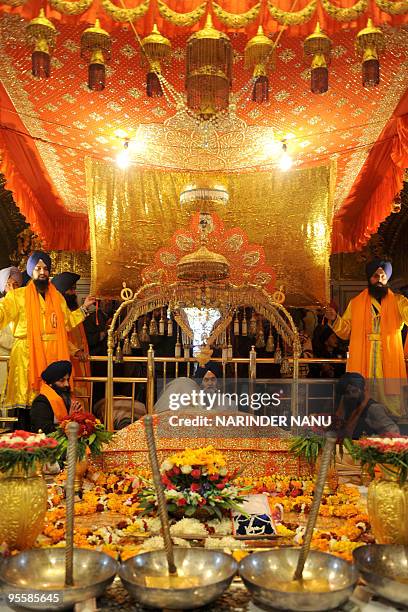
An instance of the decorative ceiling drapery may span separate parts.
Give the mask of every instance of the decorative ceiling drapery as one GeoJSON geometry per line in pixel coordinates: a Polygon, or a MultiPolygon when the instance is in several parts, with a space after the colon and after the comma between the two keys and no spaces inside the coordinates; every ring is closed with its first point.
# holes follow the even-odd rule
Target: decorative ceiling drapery
{"type": "MultiPolygon", "coordinates": [[[[251,168],[268,172],[273,166],[267,155],[268,135],[273,133],[280,142],[289,132],[288,149],[298,169],[328,163],[333,156],[337,159],[338,181],[335,197],[336,221],[333,244],[335,250],[358,250],[388,213],[390,204],[374,194],[371,201],[367,200],[367,184],[355,179],[360,171],[367,175],[366,158],[408,85],[408,29],[390,27],[407,23],[406,2],[386,0],[298,0],[295,7],[292,0],[213,0],[211,9],[216,27],[228,32],[234,49],[232,94],[236,95],[250,83],[252,70],[245,69],[243,58],[245,45],[261,22],[268,36],[284,28],[276,54],[276,70],[269,74],[269,102],[261,105],[244,99],[236,105],[227,131],[206,134],[197,130],[192,134],[189,126],[164,99],[147,99],[144,91],[146,72],[140,61],[140,49],[129,25],[117,20],[126,16],[119,0],[54,0],[46,6],[46,12],[59,32],[50,78],[44,81],[33,79],[30,73],[30,51],[25,45],[25,20],[34,17],[44,5],[37,0],[0,2],[0,73],[5,90],[1,106],[8,100],[14,109],[6,118],[2,109],[1,126],[2,170],[20,208],[50,249],[85,250],[89,247],[84,168],[84,156],[114,160],[122,143],[113,135],[121,127],[134,139],[141,133],[147,147],[135,161],[136,166],[184,170],[204,169],[210,172],[247,171],[251,168]],[[112,59],[106,69],[106,88],[102,93],[87,90],[87,65],[80,60],[80,37],[86,26],[99,16],[103,27],[113,34],[112,59]],[[368,14],[383,28],[387,49],[381,61],[381,85],[372,90],[362,89],[359,59],[355,56],[354,41],[357,30],[366,25],[368,14]],[[328,92],[321,96],[312,96],[309,91],[309,71],[302,52],[302,39],[313,31],[317,18],[332,39],[333,49],[328,92]],[[347,206],[358,202],[353,210],[347,206]]],[[[204,24],[206,5],[199,0],[123,0],[135,19],[134,24],[141,37],[151,32],[155,20],[174,47],[170,65],[163,66],[163,74],[178,92],[184,91],[185,49],[188,36],[204,24]]],[[[387,184],[386,197],[400,184],[399,171],[394,176],[389,179],[383,177],[387,184]]],[[[380,151],[380,140],[373,149],[373,153],[380,151]]]]}
{"type": "Polygon", "coordinates": [[[331,192],[334,180],[334,168],[325,166],[293,171],[290,176],[279,172],[230,174],[222,173],[209,174],[134,170],[122,171],[105,162],[88,159],[86,165],[89,210],[91,230],[92,276],[92,289],[98,296],[119,295],[124,280],[133,290],[140,285],[142,269],[149,265],[158,249],[165,246],[177,229],[188,228],[190,217],[196,208],[182,207],[179,202],[180,193],[190,184],[222,185],[229,191],[230,199],[228,205],[216,205],[213,210],[222,219],[227,230],[237,227],[243,227],[249,240],[263,247],[265,254],[265,263],[276,273],[276,286],[284,285],[288,303],[297,306],[314,304],[327,299],[330,244],[331,206],[331,192]]]}
{"type": "MultiPolygon", "coordinates": [[[[319,20],[323,29],[331,34],[344,28],[345,23],[349,27],[362,27],[370,16],[375,22],[401,25],[407,22],[408,9],[406,1],[380,0],[338,0],[334,3],[330,0],[287,0],[221,0],[210,2],[199,0],[151,0],[126,0],[124,4],[110,0],[49,0],[46,12],[48,17],[70,23],[78,20],[84,23],[92,23],[99,17],[103,26],[112,29],[132,21],[144,35],[150,32],[155,21],[166,36],[174,36],[179,29],[194,31],[200,28],[208,6],[213,14],[216,27],[229,31],[246,29],[251,35],[260,24],[268,32],[277,32],[282,24],[288,27],[290,36],[310,34],[319,20]]],[[[3,11],[18,12],[27,19],[32,19],[44,5],[40,0],[3,0],[0,4],[3,11]]]]}

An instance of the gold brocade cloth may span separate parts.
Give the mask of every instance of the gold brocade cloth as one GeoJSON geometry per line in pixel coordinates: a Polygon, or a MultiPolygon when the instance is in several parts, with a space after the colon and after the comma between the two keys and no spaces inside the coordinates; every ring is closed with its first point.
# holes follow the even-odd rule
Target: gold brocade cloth
{"type": "Polygon", "coordinates": [[[246,232],[250,241],[263,246],[267,265],[272,267],[276,273],[276,286],[283,285],[287,296],[286,303],[292,306],[306,306],[327,300],[329,288],[329,266],[332,189],[334,182],[334,167],[324,166],[287,172],[277,171],[250,173],[193,173],[137,169],[120,170],[111,163],[93,159],[86,159],[86,175],[91,237],[92,269],[92,291],[99,297],[118,297],[124,281],[134,290],[141,285],[141,270],[153,262],[156,251],[168,243],[175,231],[188,226],[191,214],[197,210],[197,205],[182,206],[179,201],[181,192],[188,186],[196,185],[210,187],[223,185],[229,192],[229,204],[212,204],[209,212],[214,211],[223,219],[226,229],[240,227],[246,232]]]}

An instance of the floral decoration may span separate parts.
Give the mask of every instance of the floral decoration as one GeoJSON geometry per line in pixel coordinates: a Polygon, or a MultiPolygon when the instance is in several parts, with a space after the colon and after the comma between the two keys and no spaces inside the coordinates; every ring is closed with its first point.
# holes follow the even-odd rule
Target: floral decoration
{"type": "Polygon", "coordinates": [[[58,443],[55,439],[48,437],[43,433],[34,434],[23,430],[16,430],[16,431],[2,435],[0,439],[0,471],[7,472],[16,468],[20,468],[25,472],[32,470],[37,464],[53,463],[56,459],[58,448],[58,443]]]}
{"type": "MultiPolygon", "coordinates": [[[[161,468],[162,481],[169,513],[182,514],[187,517],[196,515],[221,518],[232,510],[242,512],[241,504],[244,500],[242,494],[249,489],[239,487],[233,482],[236,474],[229,474],[225,464],[225,459],[221,452],[216,450],[211,446],[203,448],[195,449],[186,449],[179,453],[172,455],[162,463],[161,468]]],[[[141,506],[147,514],[154,512],[157,506],[156,493],[151,483],[139,493],[141,506]]]]}
{"type": "Polygon", "coordinates": [[[91,412],[75,412],[66,419],[62,421],[56,431],[49,435],[56,439],[58,443],[58,459],[65,460],[68,446],[67,427],[70,422],[77,422],[79,425],[77,455],[79,460],[82,460],[89,451],[91,455],[99,455],[102,451],[102,446],[111,440],[113,433],[106,430],[105,426],[91,412]]]}
{"type": "Polygon", "coordinates": [[[361,462],[362,468],[366,467],[371,477],[374,478],[375,469],[376,465],[380,465],[384,472],[397,479],[401,485],[406,482],[408,474],[408,436],[399,436],[397,437],[369,437],[353,441],[349,440],[344,442],[346,447],[354,459],[361,462]]]}

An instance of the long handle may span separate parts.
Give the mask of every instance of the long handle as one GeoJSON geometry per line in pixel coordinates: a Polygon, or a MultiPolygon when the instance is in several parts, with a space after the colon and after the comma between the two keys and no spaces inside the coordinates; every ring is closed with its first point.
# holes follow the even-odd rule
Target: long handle
{"type": "Polygon", "coordinates": [[[67,427],[68,444],[67,457],[66,501],[66,536],[65,559],[65,586],[73,586],[73,542],[74,520],[74,506],[75,488],[74,484],[77,455],[77,437],[79,424],[75,422],[70,422],[67,427]]]}
{"type": "Polygon", "coordinates": [[[177,574],[177,569],[175,565],[173,546],[170,534],[170,530],[167,510],[167,506],[162,484],[161,479],[153,428],[153,419],[152,415],[146,415],[144,418],[149,455],[149,457],[158,504],[158,509],[162,527],[169,574],[177,574]]]}
{"type": "Polygon", "coordinates": [[[324,486],[326,481],[330,463],[336,443],[336,435],[330,432],[327,436],[322,453],[319,472],[317,478],[312,504],[299,556],[294,576],[294,580],[301,580],[304,567],[310,548],[313,532],[316,522],[323,493],[324,486]]]}

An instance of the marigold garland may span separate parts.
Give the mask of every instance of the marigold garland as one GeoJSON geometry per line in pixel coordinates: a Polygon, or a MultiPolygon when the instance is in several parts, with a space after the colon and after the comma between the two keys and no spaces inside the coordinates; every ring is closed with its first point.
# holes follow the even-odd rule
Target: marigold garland
{"type": "Polygon", "coordinates": [[[242,28],[246,26],[254,20],[258,16],[260,8],[260,3],[258,3],[246,12],[242,13],[231,13],[224,10],[221,6],[214,2],[213,2],[212,6],[214,13],[220,21],[229,27],[236,29],[242,28]]]}
{"type": "Polygon", "coordinates": [[[173,10],[168,7],[162,0],[158,0],[159,13],[164,19],[177,26],[190,26],[198,22],[204,14],[206,10],[207,3],[204,2],[191,12],[184,13],[180,13],[173,10]]]}
{"type": "Polygon", "coordinates": [[[308,22],[313,16],[316,10],[317,4],[316,0],[312,0],[310,3],[305,6],[302,10],[295,12],[290,12],[284,11],[280,9],[268,1],[268,9],[273,19],[275,19],[279,24],[289,26],[299,25],[308,22]]]}

